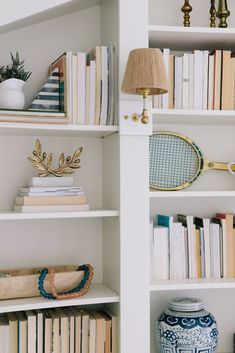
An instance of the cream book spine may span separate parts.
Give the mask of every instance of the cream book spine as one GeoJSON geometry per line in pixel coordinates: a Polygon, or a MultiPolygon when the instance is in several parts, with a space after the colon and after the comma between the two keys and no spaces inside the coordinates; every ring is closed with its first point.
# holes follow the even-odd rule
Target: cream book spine
{"type": "Polygon", "coordinates": [[[36,340],[36,316],[34,312],[30,310],[25,312],[27,317],[27,351],[31,353],[36,353],[36,345],[37,347],[36,340]]]}
{"type": "Polygon", "coordinates": [[[18,353],[18,321],[16,316],[15,313],[7,313],[6,316],[7,319],[9,324],[9,353],[18,353]]]}
{"type": "Polygon", "coordinates": [[[77,86],[77,69],[78,71],[77,64],[77,59],[76,55],[72,55],[72,98],[72,123],[74,124],[78,124],[77,117],[78,117],[77,104],[78,95],[77,86]]]}
{"type": "MultiPolygon", "coordinates": [[[[163,51],[163,58],[166,71],[167,79],[169,83],[169,63],[170,49],[168,48],[164,48],[163,51]]],[[[169,101],[169,93],[167,93],[162,95],[162,99],[163,109],[168,109],[169,101]]]]}
{"type": "Polygon", "coordinates": [[[19,206],[15,205],[14,207],[14,211],[17,212],[27,213],[40,212],[69,212],[88,211],[89,209],[89,204],[84,204],[80,205],[63,205],[43,206],[19,206]]]}
{"type": "Polygon", "coordinates": [[[77,52],[77,76],[76,74],[77,79],[77,107],[77,118],[76,120],[77,124],[85,125],[85,108],[86,100],[85,102],[86,86],[85,88],[86,82],[86,53],[77,52]]]}
{"type": "Polygon", "coordinates": [[[84,196],[24,196],[20,197],[16,197],[16,203],[14,204],[21,206],[36,206],[47,205],[45,206],[54,205],[76,205],[85,204],[86,202],[86,197],[84,196]]]}
{"type": "Polygon", "coordinates": [[[204,50],[203,53],[203,84],[202,101],[202,109],[207,110],[208,102],[208,76],[209,58],[209,52],[208,50],[204,50]]]}

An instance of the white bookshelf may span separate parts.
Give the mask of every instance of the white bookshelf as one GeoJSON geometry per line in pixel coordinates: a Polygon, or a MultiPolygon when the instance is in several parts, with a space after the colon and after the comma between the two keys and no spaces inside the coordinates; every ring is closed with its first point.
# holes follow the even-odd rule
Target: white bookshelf
{"type": "MultiPolygon", "coordinates": [[[[94,266],[94,276],[91,287],[87,294],[81,298],[68,300],[46,300],[42,297],[5,300],[0,301],[0,313],[5,312],[68,306],[108,305],[110,309],[120,315],[120,242],[121,238],[120,225],[120,174],[120,143],[118,126],[66,125],[0,122],[0,161],[1,165],[0,188],[0,220],[1,228],[0,269],[13,268],[28,268],[38,266],[46,266],[89,263],[94,266]],[[74,174],[74,185],[82,186],[91,207],[90,211],[72,212],[32,213],[22,213],[12,212],[15,198],[20,187],[27,186],[30,178],[36,175],[27,160],[34,147],[35,141],[39,137],[45,152],[52,152],[55,165],[62,151],[67,157],[82,145],[83,149],[81,157],[81,168],[74,174]]],[[[30,102],[47,78],[49,64],[66,50],[87,52],[98,45],[118,45],[114,37],[118,30],[118,26],[107,24],[111,15],[118,18],[118,14],[110,8],[110,4],[117,4],[116,0],[107,3],[96,0],[62,1],[50,1],[43,5],[45,11],[39,12],[37,5],[32,3],[28,8],[31,12],[29,17],[12,9],[11,15],[17,17],[17,22],[10,22],[0,28],[0,43],[5,49],[1,59],[4,66],[9,60],[9,54],[17,49],[25,61],[25,65],[32,73],[32,77],[25,87],[26,105],[30,102]],[[52,3],[51,10],[46,8],[52,3]]]]}
{"type": "Polygon", "coordinates": [[[175,125],[179,124],[194,125],[235,125],[235,111],[227,110],[228,111],[212,110],[192,110],[170,109],[152,109],[153,119],[153,123],[157,128],[157,124],[170,124],[175,125]]]}
{"type": "Polygon", "coordinates": [[[186,191],[150,191],[149,194],[150,199],[167,198],[180,198],[178,199],[185,198],[234,198],[235,196],[235,191],[190,191],[184,190],[186,191]]]}
{"type": "MultiPolygon", "coordinates": [[[[148,42],[150,47],[165,48],[170,48],[174,50],[213,49],[234,49],[235,29],[233,24],[235,16],[235,7],[233,3],[229,4],[231,15],[228,28],[224,29],[218,28],[209,28],[209,12],[210,2],[199,0],[190,2],[193,8],[191,15],[191,28],[183,28],[183,15],[180,10],[182,4],[178,1],[165,0],[164,2],[149,0],[149,20],[145,30],[148,35],[148,42]]],[[[170,299],[176,296],[194,296],[202,299],[205,308],[212,312],[217,319],[219,330],[219,352],[233,352],[232,346],[235,321],[234,319],[235,309],[233,299],[235,288],[235,278],[208,279],[162,280],[150,280],[149,286],[150,300],[150,353],[156,353],[155,334],[155,323],[157,318],[166,307],[170,299]]],[[[173,131],[191,137],[202,150],[203,154],[211,160],[224,161],[232,161],[235,149],[231,136],[235,133],[235,111],[182,110],[152,109],[153,131],[173,131]]],[[[199,216],[210,217],[217,212],[235,212],[234,201],[235,194],[234,181],[231,175],[215,172],[203,174],[193,185],[183,191],[162,191],[148,190],[150,209],[150,214],[152,218],[158,213],[174,215],[181,213],[199,216]]]]}
{"type": "Polygon", "coordinates": [[[88,218],[99,218],[114,217],[118,217],[119,215],[119,210],[95,209],[93,210],[86,211],[72,212],[53,212],[47,213],[43,212],[39,213],[29,213],[7,212],[1,212],[0,215],[0,220],[22,220],[51,219],[68,219],[73,218],[77,219],[88,218]]]}
{"type": "Polygon", "coordinates": [[[187,28],[176,26],[167,26],[149,25],[148,28],[149,37],[149,41],[150,47],[170,47],[173,49],[181,49],[179,50],[188,49],[194,49],[201,48],[199,49],[218,48],[226,48],[231,49],[234,44],[235,32],[235,28],[228,28],[224,29],[220,28],[198,27],[193,27],[187,28]],[[177,42],[175,39],[177,36],[177,42]]]}
{"type": "Polygon", "coordinates": [[[20,123],[0,122],[0,135],[6,135],[36,136],[57,136],[80,137],[94,137],[101,138],[109,135],[118,132],[119,128],[118,126],[86,125],[68,125],[44,124],[24,123],[20,123]]]}
{"type": "Polygon", "coordinates": [[[0,313],[8,312],[12,312],[24,310],[31,310],[51,308],[60,307],[73,306],[92,305],[96,304],[119,303],[119,295],[103,284],[93,284],[89,290],[89,292],[82,297],[73,299],[64,300],[50,300],[39,297],[19,299],[4,300],[0,301],[0,313]]]}
{"type": "MultiPolygon", "coordinates": [[[[235,289],[235,279],[225,279],[221,278],[219,279],[196,279],[174,280],[158,280],[151,281],[150,286],[150,290],[151,292],[158,291],[173,291],[190,290],[223,289],[235,289]]],[[[197,293],[194,294],[197,295],[197,293]]]]}
{"type": "MultiPolygon", "coordinates": [[[[96,270],[92,288],[83,298],[65,301],[49,301],[41,298],[21,299],[0,302],[0,312],[73,305],[107,305],[119,315],[119,353],[155,353],[154,322],[171,297],[178,295],[195,295],[202,298],[207,309],[214,313],[220,326],[220,352],[232,352],[232,333],[235,326],[234,280],[170,281],[157,282],[149,281],[149,216],[163,211],[175,213],[179,209],[186,212],[212,212],[220,206],[226,211],[234,210],[235,182],[233,176],[205,173],[192,188],[178,192],[161,192],[149,191],[148,178],[148,142],[152,127],[152,123],[146,126],[131,120],[123,121],[123,116],[138,111],[141,104],[140,98],[121,94],[119,100],[121,128],[114,126],[59,126],[32,124],[0,123],[0,162],[2,166],[0,180],[0,220],[10,222],[1,222],[0,243],[0,268],[15,267],[32,267],[42,265],[91,262],[96,270]],[[84,147],[81,159],[81,169],[76,173],[75,182],[83,187],[91,205],[91,211],[82,213],[20,214],[10,212],[18,188],[24,185],[33,172],[25,158],[31,153],[35,140],[39,135],[44,148],[57,156],[62,151],[68,154],[80,146],[84,147]],[[28,222],[18,222],[22,219],[28,222]]],[[[151,0],[147,1],[125,0],[78,0],[56,9],[35,15],[3,28],[0,37],[3,64],[8,61],[10,51],[15,50],[15,43],[33,73],[33,79],[26,88],[26,96],[29,101],[44,81],[48,64],[66,50],[87,51],[99,44],[113,44],[119,47],[119,80],[121,84],[129,51],[134,48],[152,46],[171,46],[176,49],[209,48],[234,48],[235,31],[232,27],[224,30],[206,28],[200,17],[193,19],[200,27],[186,29],[178,26],[182,19],[181,11],[175,12],[172,0],[151,0]],[[148,10],[156,2],[157,12],[151,11],[151,17],[167,19],[167,14],[172,17],[172,21],[154,25],[148,19],[148,10]],[[136,25],[130,25],[133,12],[136,25]]],[[[192,137],[202,149],[206,156],[218,160],[234,160],[235,152],[234,142],[235,129],[233,112],[205,112],[153,110],[153,130],[166,129],[180,132],[192,137]]],[[[203,9],[205,0],[196,0],[203,9]]],[[[174,0],[175,7],[180,8],[179,1],[174,0]]],[[[231,20],[235,9],[234,3],[231,9],[231,20]]]]}

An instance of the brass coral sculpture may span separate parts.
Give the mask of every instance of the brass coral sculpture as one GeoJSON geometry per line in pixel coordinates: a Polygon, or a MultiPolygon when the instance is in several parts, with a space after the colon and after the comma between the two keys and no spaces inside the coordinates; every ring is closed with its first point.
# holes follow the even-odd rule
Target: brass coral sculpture
{"type": "Polygon", "coordinates": [[[78,148],[74,153],[72,157],[70,156],[65,158],[64,153],[61,153],[58,164],[59,164],[58,169],[52,169],[51,167],[53,159],[52,153],[48,154],[46,152],[42,152],[42,147],[41,142],[37,139],[35,144],[35,148],[32,154],[28,159],[31,163],[32,167],[38,171],[39,171],[38,177],[45,177],[51,175],[58,177],[62,177],[63,175],[72,174],[74,173],[76,169],[80,168],[80,161],[79,157],[82,151],[82,147],[78,148]]]}

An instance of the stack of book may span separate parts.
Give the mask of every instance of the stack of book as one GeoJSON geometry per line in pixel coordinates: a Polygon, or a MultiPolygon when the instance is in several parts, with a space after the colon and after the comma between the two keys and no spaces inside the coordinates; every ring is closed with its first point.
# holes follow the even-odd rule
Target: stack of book
{"type": "Polygon", "coordinates": [[[229,50],[215,50],[211,52],[207,50],[194,50],[193,52],[177,53],[170,53],[170,49],[165,48],[163,52],[164,61],[169,81],[169,93],[162,95],[153,97],[153,107],[163,109],[189,109],[198,110],[202,109],[215,110],[231,110],[235,109],[235,102],[234,98],[235,88],[235,60],[234,53],[229,50]]]}
{"type": "Polygon", "coordinates": [[[60,77],[60,110],[65,111],[69,120],[69,124],[98,125],[114,125],[115,107],[115,58],[114,47],[98,46],[89,53],[85,53],[79,52],[75,54],[69,51],[63,54],[50,65],[49,73],[52,73],[54,70],[59,69],[60,77]]]}
{"type": "Polygon", "coordinates": [[[100,312],[94,311],[85,311],[76,307],[67,307],[65,308],[59,308],[44,310],[27,311],[21,312],[1,314],[0,319],[0,351],[6,353],[47,353],[51,352],[58,353],[118,353],[117,341],[118,343],[117,322],[117,316],[110,312],[105,310],[100,312]]]}
{"type": "Polygon", "coordinates": [[[37,177],[33,177],[30,184],[32,186],[20,188],[18,195],[16,198],[14,209],[15,212],[21,212],[25,213],[36,212],[62,212],[85,211],[89,210],[89,205],[86,198],[85,193],[83,192],[81,187],[73,186],[73,177],[62,177],[58,178],[54,177],[47,177],[43,178],[37,177]]]}
{"type": "Polygon", "coordinates": [[[18,110],[0,110],[0,122],[4,122],[25,123],[50,124],[68,124],[68,118],[66,117],[64,112],[40,111],[18,110]]]}
{"type": "Polygon", "coordinates": [[[210,219],[183,215],[179,214],[175,217],[167,215],[157,215],[150,224],[151,261],[152,279],[173,279],[196,278],[230,278],[235,277],[235,218],[233,214],[218,213],[210,219]]]}

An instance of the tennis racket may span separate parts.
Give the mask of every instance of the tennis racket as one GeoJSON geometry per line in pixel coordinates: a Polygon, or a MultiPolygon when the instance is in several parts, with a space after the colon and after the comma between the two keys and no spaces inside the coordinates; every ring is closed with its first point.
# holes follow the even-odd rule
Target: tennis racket
{"type": "Polygon", "coordinates": [[[150,161],[150,173],[149,180],[150,188],[161,190],[178,190],[183,189],[189,186],[205,171],[213,169],[227,171],[235,171],[235,164],[222,163],[218,162],[211,162],[206,159],[197,145],[189,138],[180,134],[171,132],[155,132],[150,138],[149,149],[150,161]]]}

